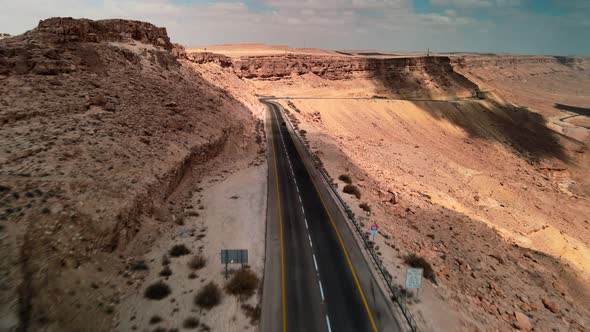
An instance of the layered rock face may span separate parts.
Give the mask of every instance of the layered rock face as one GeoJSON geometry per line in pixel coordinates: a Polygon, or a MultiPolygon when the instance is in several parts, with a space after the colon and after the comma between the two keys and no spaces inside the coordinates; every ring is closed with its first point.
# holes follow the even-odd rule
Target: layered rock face
{"type": "Polygon", "coordinates": [[[41,34],[44,40],[52,43],[85,42],[97,43],[102,41],[121,42],[133,40],[146,44],[162,47],[170,51],[174,47],[167,34],[166,28],[161,28],[145,22],[116,19],[102,20],[96,21],[85,19],[61,18],[52,18],[41,21],[34,33],[41,34]]]}
{"type": "Polygon", "coordinates": [[[269,79],[285,77],[294,74],[300,75],[311,73],[323,78],[333,80],[351,79],[361,77],[381,79],[401,74],[422,71],[433,73],[453,73],[450,57],[420,57],[377,59],[328,56],[294,55],[286,55],[284,56],[272,56],[246,57],[235,60],[233,66],[235,73],[240,77],[251,79],[269,79]]]}
{"type": "Polygon", "coordinates": [[[198,53],[194,53],[184,54],[183,57],[197,64],[201,64],[210,63],[216,64],[224,68],[234,66],[231,58],[223,55],[207,52],[200,52],[198,53]]]}
{"type": "Polygon", "coordinates": [[[301,84],[301,92],[316,84],[320,89],[329,90],[334,88],[342,91],[344,89],[357,90],[364,85],[363,97],[375,96],[406,98],[424,98],[429,99],[464,98],[473,96],[479,87],[454,70],[449,57],[414,57],[381,59],[357,57],[306,55],[297,55],[291,54],[267,56],[248,56],[236,58],[229,58],[222,55],[203,53],[191,53],[191,60],[201,63],[214,62],[226,67],[238,77],[252,83],[262,90],[278,95],[296,90],[292,84],[301,84]],[[282,92],[282,88],[288,89],[282,92]]]}
{"type": "MultiPolygon", "coordinates": [[[[144,22],[120,20],[111,20],[93,21],[85,19],[59,18],[51,18],[40,22],[37,28],[22,35],[13,38],[5,39],[0,51],[0,75],[18,75],[30,73],[45,75],[56,75],[62,73],[70,73],[83,68],[89,68],[93,70],[103,70],[100,57],[96,55],[96,50],[90,45],[96,43],[116,42],[129,43],[139,42],[143,44],[156,46],[153,50],[146,51],[161,64],[168,66],[178,65],[176,59],[169,51],[173,50],[174,46],[170,41],[165,28],[159,28],[144,22]]],[[[136,64],[140,59],[132,52],[125,49],[119,49],[125,58],[136,64]]]]}
{"type": "Polygon", "coordinates": [[[456,57],[452,58],[452,64],[464,69],[470,69],[488,67],[500,67],[498,68],[537,65],[543,66],[552,65],[564,65],[574,69],[584,70],[590,67],[590,58],[586,57],[549,56],[466,56],[464,57],[456,57]]]}

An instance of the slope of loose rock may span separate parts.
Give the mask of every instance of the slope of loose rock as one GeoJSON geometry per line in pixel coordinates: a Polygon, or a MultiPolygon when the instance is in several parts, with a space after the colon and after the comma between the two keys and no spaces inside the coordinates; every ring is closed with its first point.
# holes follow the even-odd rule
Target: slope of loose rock
{"type": "Polygon", "coordinates": [[[154,238],[172,227],[177,219],[161,207],[181,183],[199,174],[192,174],[193,167],[213,158],[222,151],[234,151],[235,158],[249,154],[256,155],[255,128],[257,121],[250,109],[205,80],[192,67],[192,61],[177,57],[178,51],[170,42],[164,29],[142,22],[119,20],[92,21],[67,18],[55,18],[40,22],[38,27],[22,35],[0,41],[0,152],[1,216],[0,227],[3,285],[0,295],[1,308],[0,329],[27,329],[109,331],[114,308],[130,286],[139,281],[129,269],[135,258],[149,248],[154,238]]]}

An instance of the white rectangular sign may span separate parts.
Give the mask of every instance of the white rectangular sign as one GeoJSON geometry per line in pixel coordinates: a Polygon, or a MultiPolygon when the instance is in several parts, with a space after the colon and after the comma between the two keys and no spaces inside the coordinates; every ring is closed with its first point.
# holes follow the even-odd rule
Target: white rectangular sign
{"type": "Polygon", "coordinates": [[[413,289],[420,288],[421,286],[422,277],[423,273],[423,269],[421,268],[408,268],[406,276],[406,288],[409,289],[413,289]]]}

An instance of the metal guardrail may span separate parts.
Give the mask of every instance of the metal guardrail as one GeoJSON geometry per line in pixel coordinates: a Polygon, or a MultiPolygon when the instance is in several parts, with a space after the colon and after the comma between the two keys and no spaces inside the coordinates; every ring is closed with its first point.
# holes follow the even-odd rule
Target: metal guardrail
{"type": "Polygon", "coordinates": [[[361,225],[356,219],[353,212],[348,205],[340,195],[333,181],[327,173],[322,165],[319,165],[309,150],[307,144],[300,136],[288,115],[283,112],[297,138],[304,147],[305,152],[315,167],[320,173],[339,202],[341,206],[354,226],[363,243],[364,247],[368,252],[372,259],[373,263],[377,268],[390,293],[394,301],[398,306],[405,318],[412,332],[418,332],[419,328],[412,314],[408,309],[405,297],[393,283],[393,277],[385,268],[381,259],[376,252],[373,246],[363,232],[361,225]]]}

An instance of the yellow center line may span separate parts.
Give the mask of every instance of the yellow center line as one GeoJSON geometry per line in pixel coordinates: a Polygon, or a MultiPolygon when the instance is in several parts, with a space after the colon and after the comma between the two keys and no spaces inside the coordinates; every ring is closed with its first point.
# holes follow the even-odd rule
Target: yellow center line
{"type": "MultiPolygon", "coordinates": [[[[280,244],[281,266],[281,277],[282,299],[282,331],[285,332],[287,331],[286,318],[286,295],[285,282],[284,259],[284,254],[283,231],[283,226],[281,204],[279,186],[278,168],[277,164],[275,143],[274,142],[274,136],[271,140],[272,144],[275,174],[276,190],[277,194],[278,210],[280,226],[280,244]]],[[[271,129],[272,127],[272,116],[271,118],[271,129]]]]}
{"type": "MultiPolygon", "coordinates": [[[[309,176],[315,189],[326,212],[337,236],[339,242],[344,252],[346,260],[353,276],[356,285],[359,291],[366,311],[369,317],[373,330],[373,331],[377,332],[378,330],[372,314],[368,304],[364,293],[362,289],[354,268],[352,264],[347,250],[341,236],[333,219],[312,176],[309,172],[309,176]]],[[[297,148],[296,150],[301,160],[303,159],[297,148]]]]}

